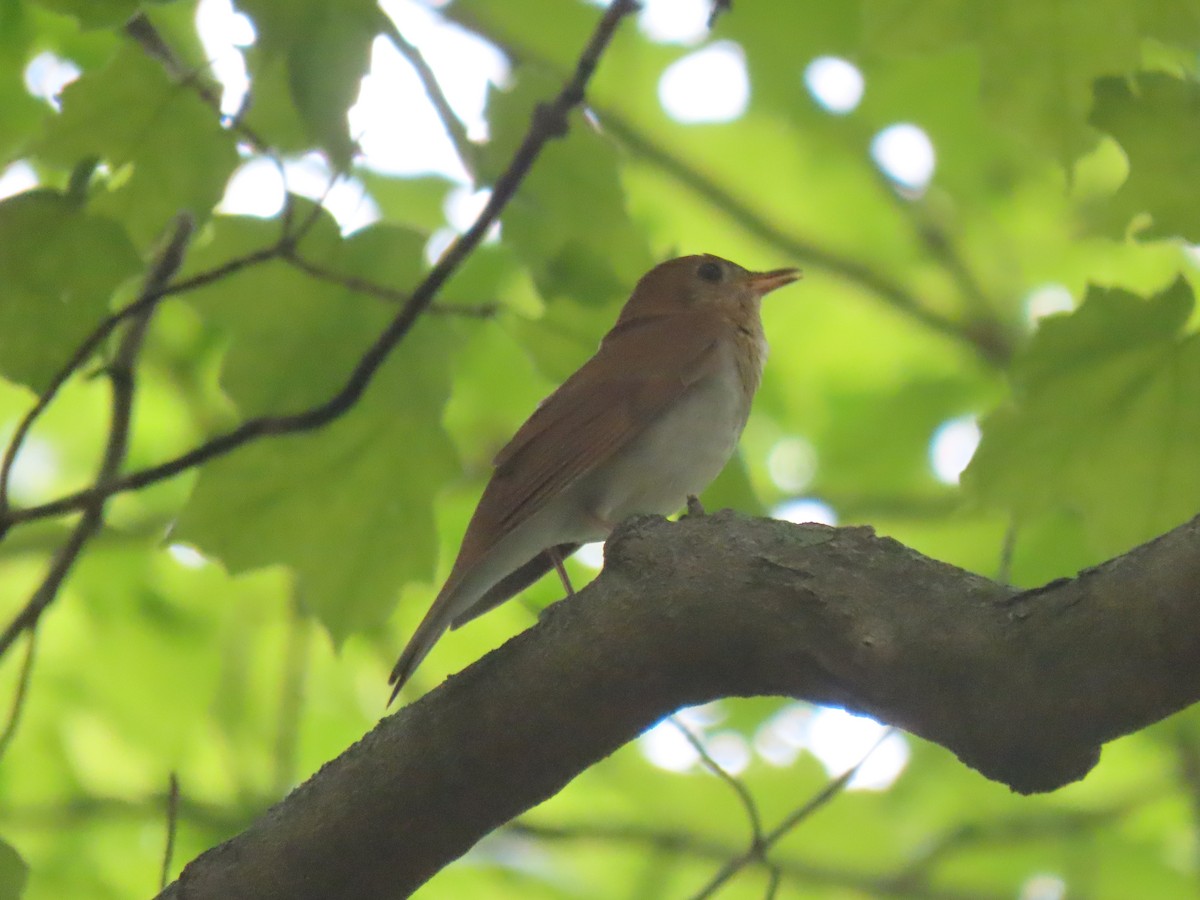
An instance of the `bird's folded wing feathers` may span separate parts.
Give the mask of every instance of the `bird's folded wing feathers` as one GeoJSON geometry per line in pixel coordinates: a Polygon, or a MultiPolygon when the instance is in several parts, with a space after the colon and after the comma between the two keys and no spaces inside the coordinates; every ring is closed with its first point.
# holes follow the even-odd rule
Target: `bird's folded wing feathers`
{"type": "Polygon", "coordinates": [[[627,322],[610,332],[595,356],[552,394],[536,410],[495,458],[496,469],[464,538],[458,565],[466,567],[488,549],[480,540],[485,534],[495,539],[517,527],[578,478],[611,457],[643,429],[645,425],[695,383],[716,369],[722,330],[719,321],[692,316],[683,329],[673,315],[627,322]]]}

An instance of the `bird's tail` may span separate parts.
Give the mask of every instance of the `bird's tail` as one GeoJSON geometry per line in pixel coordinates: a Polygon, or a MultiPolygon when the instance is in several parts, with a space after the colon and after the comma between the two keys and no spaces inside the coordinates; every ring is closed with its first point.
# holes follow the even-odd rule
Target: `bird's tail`
{"type": "Polygon", "coordinates": [[[387,703],[390,707],[406,682],[440,637],[446,631],[459,609],[458,597],[461,587],[461,582],[453,582],[445,585],[428,612],[415,631],[399,657],[389,677],[389,684],[394,687],[387,703]]]}

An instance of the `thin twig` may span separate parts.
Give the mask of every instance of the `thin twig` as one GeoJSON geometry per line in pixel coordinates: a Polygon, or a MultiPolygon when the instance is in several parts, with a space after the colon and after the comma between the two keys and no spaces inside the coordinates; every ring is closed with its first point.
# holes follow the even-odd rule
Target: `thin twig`
{"type": "Polygon", "coordinates": [[[124,26],[125,33],[139,45],[147,55],[161,64],[171,80],[194,91],[200,99],[216,113],[222,122],[226,122],[231,130],[243,138],[256,152],[270,155],[269,145],[260,135],[243,121],[240,116],[231,118],[224,116],[221,111],[221,95],[210,85],[205,83],[199,76],[201,70],[190,67],[182,61],[159,32],[144,14],[139,12],[130,18],[124,26]]]}
{"type": "Polygon", "coordinates": [[[781,250],[798,263],[825,270],[865,289],[907,316],[935,331],[969,344],[989,363],[1001,365],[1011,353],[1011,348],[983,341],[973,329],[926,306],[910,291],[859,260],[838,255],[794,234],[788,233],[737,197],[705,173],[664,149],[649,137],[611,110],[595,107],[601,126],[639,157],[672,177],[755,237],[781,250]]]}
{"type": "Polygon", "coordinates": [[[1184,721],[1180,721],[1174,730],[1171,741],[1174,747],[1176,758],[1176,773],[1186,790],[1192,815],[1193,832],[1200,831],[1200,744],[1197,743],[1195,731],[1184,721]]]}
{"type": "Polygon", "coordinates": [[[772,900],[776,897],[781,879],[782,873],[780,869],[773,864],[766,863],[768,871],[768,883],[765,895],[765,900],[772,900]]]}
{"type": "Polygon", "coordinates": [[[291,266],[317,280],[342,286],[352,291],[364,293],[393,303],[406,303],[410,298],[410,293],[356,276],[333,272],[303,258],[293,249],[283,254],[282,258],[291,266]]]}
{"type": "Polygon", "coordinates": [[[91,357],[117,326],[158,303],[164,297],[188,292],[219,280],[233,273],[280,256],[295,238],[285,233],[275,244],[227,261],[213,268],[169,285],[160,285],[153,290],[143,290],[135,300],[105,318],[84,339],[51,380],[18,424],[9,441],[0,468],[0,537],[3,537],[8,528],[20,519],[8,517],[9,506],[8,493],[12,470],[17,456],[32,426],[53,400],[64,383],[91,357]]]}
{"type": "MultiPolygon", "coordinates": [[[[229,260],[187,278],[168,284],[158,284],[153,289],[145,288],[135,300],[105,318],[84,339],[64,364],[54,375],[35,403],[22,418],[10,439],[0,466],[0,539],[11,526],[25,520],[18,514],[10,515],[8,492],[12,469],[18,454],[32,426],[53,400],[62,386],[93,354],[118,325],[152,307],[165,297],[183,294],[219,281],[235,273],[278,258],[295,256],[295,247],[315,224],[322,208],[318,202],[296,228],[292,228],[293,221],[291,199],[288,194],[280,237],[270,245],[229,260]]],[[[462,314],[484,317],[492,313],[464,308],[462,314]]]]}
{"type": "Polygon", "coordinates": [[[667,720],[678,730],[697,753],[702,763],[710,772],[730,786],[737,796],[746,813],[751,827],[752,835],[751,848],[760,848],[763,838],[763,834],[760,814],[753,798],[744,784],[715,761],[698,737],[680,721],[674,715],[667,720]]]}
{"type": "Polygon", "coordinates": [[[384,14],[384,33],[403,57],[409,62],[421,81],[425,91],[465,170],[473,180],[477,177],[473,150],[474,146],[468,137],[466,129],[451,107],[433,71],[417,47],[404,38],[392,19],[384,14]]]}
{"type": "MultiPolygon", "coordinates": [[[[1000,324],[989,318],[960,322],[924,305],[910,290],[856,259],[841,256],[797,235],[789,234],[739,199],[707,174],[664,149],[646,134],[611,108],[590,104],[603,130],[614,137],[642,159],[661,170],[713,206],[752,235],[787,254],[796,262],[823,269],[863,288],[886,303],[929,328],[970,346],[989,364],[1001,368],[1006,364],[1014,349],[1000,324]]],[[[505,35],[491,33],[474,17],[464,11],[451,11],[455,20],[489,38],[512,58],[554,69],[553,62],[515,43],[505,35]]],[[[717,2],[713,11],[728,11],[730,4],[717,2]]]]}
{"type": "MultiPolygon", "coordinates": [[[[649,827],[640,824],[612,825],[589,823],[576,826],[562,826],[537,824],[521,819],[505,827],[505,832],[544,841],[590,841],[641,847],[668,854],[683,854],[698,860],[725,861],[738,851],[729,845],[702,834],[685,831],[649,827]]],[[[974,890],[968,892],[913,883],[897,886],[896,879],[887,874],[874,874],[855,869],[842,869],[798,859],[780,859],[775,866],[781,877],[792,882],[849,889],[873,897],[902,897],[908,900],[999,900],[1006,895],[990,895],[974,890]]]]}
{"type": "Polygon", "coordinates": [[[159,890],[163,891],[168,883],[171,869],[175,846],[179,814],[179,782],[176,772],[170,772],[166,808],[167,815],[166,830],[166,838],[161,871],[159,890]]]}
{"type": "Polygon", "coordinates": [[[0,760],[4,756],[15,735],[28,693],[35,654],[37,633],[36,629],[30,630],[26,645],[25,654],[22,660],[12,704],[8,718],[3,732],[0,736],[0,760]]]}
{"type": "Polygon", "coordinates": [[[713,896],[722,886],[747,865],[762,857],[767,850],[793,829],[820,809],[841,793],[849,782],[880,745],[893,734],[894,729],[888,728],[855,766],[831,781],[811,799],[790,814],[774,829],[764,836],[760,846],[735,857],[719,870],[709,882],[694,896],[694,900],[702,900],[713,896]]]}
{"type": "Polygon", "coordinates": [[[1162,796],[1156,789],[1129,795],[1130,799],[1095,809],[1066,809],[1003,817],[990,816],[974,822],[966,822],[950,828],[932,839],[912,855],[909,861],[888,880],[900,892],[926,883],[935,868],[953,858],[960,851],[983,846],[992,847],[1019,842],[1028,842],[1043,847],[1052,839],[1073,839],[1135,812],[1147,803],[1159,800],[1162,796]]]}
{"type": "MultiPolygon", "coordinates": [[[[293,247],[281,254],[281,260],[317,280],[341,286],[350,290],[391,302],[404,303],[411,299],[409,293],[375,281],[357,276],[335,272],[318,265],[300,256],[293,247]]],[[[465,318],[488,319],[496,316],[500,308],[497,303],[485,303],[473,305],[451,305],[432,303],[427,309],[428,314],[446,316],[461,316],[465,318]]]]}
{"type": "MultiPolygon", "coordinates": [[[[3,815],[5,825],[45,831],[60,835],[67,829],[93,825],[97,822],[131,821],[140,824],[161,823],[164,809],[171,799],[166,792],[156,792],[134,800],[80,793],[58,802],[22,805],[5,804],[3,815]]],[[[177,800],[178,821],[209,831],[226,834],[234,833],[276,801],[277,797],[256,792],[240,793],[232,804],[223,802],[203,803],[180,793],[177,800]]]]}
{"type": "MultiPolygon", "coordinates": [[[[914,221],[914,227],[931,256],[943,266],[957,285],[959,292],[978,320],[996,322],[994,306],[982,285],[968,266],[965,259],[959,251],[951,235],[939,225],[931,221],[914,221]]],[[[894,189],[891,193],[899,199],[894,189]]]]}
{"type": "Polygon", "coordinates": [[[474,250],[507,205],[547,142],[566,133],[568,113],[583,101],[585,87],[620,21],[638,8],[635,0],[613,0],[579,58],[575,71],[552,102],[537,106],[526,134],[505,171],[494,184],[490,198],[469,229],[451,245],[411,295],[405,305],[362,356],[342,387],[324,402],[296,413],[253,418],[171,460],[40,505],[8,512],[8,524],[32,521],[76,510],[114,494],[134,490],[162,481],[260,438],[312,430],[324,426],[349,411],[366,390],[380,366],[432,302],[435,295],[474,250]]]}
{"type": "Polygon", "coordinates": [[[732,12],[732,0],[711,0],[711,8],[709,17],[707,21],[707,26],[710,30],[714,28],[718,19],[723,13],[732,12]]]}
{"type": "MultiPolygon", "coordinates": [[[[108,437],[91,496],[82,504],[83,514],[54,558],[45,577],[29,600],[0,636],[0,655],[4,654],[21,632],[34,628],[44,611],[54,599],[67,575],[86,543],[102,527],[104,506],[125,458],[131,425],[134,393],[134,365],[155,306],[147,301],[130,321],[106,370],[111,384],[112,402],[108,437]]],[[[194,221],[188,213],[176,216],[171,234],[149,269],[142,291],[142,297],[161,295],[163,286],[178,269],[193,231],[194,221]]]]}

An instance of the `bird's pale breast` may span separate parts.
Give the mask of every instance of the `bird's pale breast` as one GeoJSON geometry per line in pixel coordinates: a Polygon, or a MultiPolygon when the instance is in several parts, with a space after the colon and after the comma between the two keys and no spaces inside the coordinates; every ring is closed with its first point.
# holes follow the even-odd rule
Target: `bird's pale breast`
{"type": "Polygon", "coordinates": [[[688,495],[699,494],[720,472],[735,449],[749,412],[750,403],[762,363],[758,363],[752,387],[745,384],[745,350],[730,343],[721,347],[721,360],[716,372],[692,385],[680,398],[607,463],[580,480],[577,497],[594,516],[611,527],[630,515],[641,513],[668,514],[682,507],[688,495]]]}

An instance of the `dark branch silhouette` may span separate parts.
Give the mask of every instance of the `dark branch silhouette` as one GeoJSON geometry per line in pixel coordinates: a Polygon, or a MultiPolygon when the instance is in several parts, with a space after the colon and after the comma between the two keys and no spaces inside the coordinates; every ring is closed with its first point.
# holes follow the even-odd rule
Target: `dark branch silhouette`
{"type": "Polygon", "coordinates": [[[572,778],[678,708],[731,696],[788,696],[868,714],[950,749],[966,764],[1020,792],[1048,791],[1081,778],[1098,762],[1101,745],[1189,706],[1200,698],[1200,518],[1081,575],[1024,593],[924,556],[867,528],[803,526],[724,513],[672,523],[649,516],[620,526],[606,547],[606,567],[593,584],[551,608],[538,624],[386,720],[241,834],[190,863],[163,898],[241,898],[394,897],[407,895],[492,830],[561,790],[572,778]]]}
{"type": "Polygon", "coordinates": [[[22,632],[34,629],[46,608],[52,603],[71,568],[86,544],[102,527],[105,502],[110,493],[105,491],[117,477],[125,458],[131,425],[135,385],[135,362],[155,307],[152,298],[160,296],[162,287],[178,270],[193,232],[194,222],[190,215],[181,214],[176,217],[168,238],[152,263],[138,301],[138,313],[130,318],[116,350],[106,369],[112,388],[110,423],[104,452],[94,484],[94,493],[83,506],[83,514],[51,562],[48,572],[29,600],[0,635],[0,657],[4,654],[22,632]]]}
{"type": "Polygon", "coordinates": [[[114,494],[142,488],[184,472],[252,441],[269,436],[290,434],[318,429],[347,413],[364,393],[381,365],[430,305],[438,291],[474,251],[513,196],[548,141],[566,134],[569,113],[583,102],[586,85],[621,19],[637,9],[636,0],[616,0],[609,6],[578,61],[574,72],[554,99],[537,107],[522,141],[503,173],[497,179],[488,202],[470,227],[448,249],[412,293],[400,311],[366,351],[339,390],[322,403],[295,413],[255,417],[171,460],[38,506],[8,511],[0,520],[0,528],[74,511],[114,494]]]}

